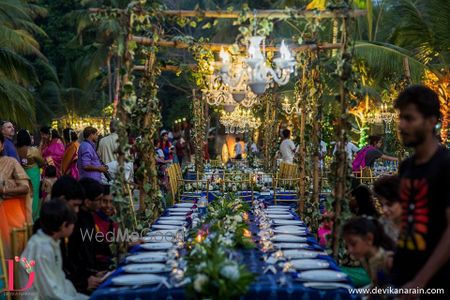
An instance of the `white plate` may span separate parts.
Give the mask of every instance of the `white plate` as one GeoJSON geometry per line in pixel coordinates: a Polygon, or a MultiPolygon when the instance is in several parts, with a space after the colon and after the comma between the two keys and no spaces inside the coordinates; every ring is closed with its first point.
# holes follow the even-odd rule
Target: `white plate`
{"type": "Polygon", "coordinates": [[[276,248],[281,249],[303,249],[308,247],[309,245],[306,243],[275,243],[273,244],[276,248]]]}
{"type": "Polygon", "coordinates": [[[317,259],[301,259],[299,260],[291,260],[290,262],[295,269],[303,271],[304,270],[326,269],[330,266],[329,262],[325,260],[317,259]]]}
{"type": "Polygon", "coordinates": [[[280,214],[271,214],[267,215],[269,218],[274,219],[292,219],[295,217],[291,214],[284,214],[286,215],[280,214]]]}
{"type": "Polygon", "coordinates": [[[298,220],[283,220],[275,219],[273,221],[275,225],[304,225],[304,223],[302,221],[298,220]]]}
{"type": "Polygon", "coordinates": [[[325,253],[307,250],[284,250],[283,253],[286,258],[293,259],[300,259],[311,258],[315,258],[320,255],[325,253]]]}
{"type": "Polygon", "coordinates": [[[182,233],[178,231],[177,233],[177,231],[174,233],[170,232],[150,235],[146,236],[140,239],[145,243],[162,243],[160,242],[174,243],[181,239],[183,239],[183,237],[182,233]]]}
{"type": "Polygon", "coordinates": [[[122,267],[125,272],[128,273],[159,273],[166,272],[170,271],[170,267],[169,269],[165,264],[157,263],[148,263],[144,264],[130,264],[122,267]]]}
{"type": "Polygon", "coordinates": [[[273,229],[282,230],[289,230],[302,231],[306,231],[306,227],[303,225],[283,225],[281,226],[277,226],[273,229]]]}
{"type": "Polygon", "coordinates": [[[149,253],[142,253],[134,255],[129,256],[126,258],[126,262],[140,263],[159,262],[166,262],[168,258],[167,259],[167,254],[163,252],[151,252],[149,253]]]}
{"type": "Polygon", "coordinates": [[[185,216],[189,214],[191,212],[169,212],[169,216],[185,216]]]}
{"type": "MultiPolygon", "coordinates": [[[[273,231],[276,234],[285,234],[301,236],[306,236],[307,234],[306,229],[302,227],[292,228],[284,228],[276,227],[278,228],[274,228],[273,231]]],[[[282,225],[281,227],[283,227],[282,225]]]]}
{"type": "Polygon", "coordinates": [[[151,274],[130,274],[128,275],[124,275],[118,276],[112,279],[112,283],[115,285],[146,285],[157,284],[161,282],[166,278],[164,277],[151,274]]]}
{"type": "Polygon", "coordinates": [[[347,280],[347,276],[345,273],[337,271],[331,270],[312,270],[310,271],[306,271],[302,272],[298,275],[298,279],[301,280],[307,281],[330,282],[343,281],[347,280]]]}
{"type": "Polygon", "coordinates": [[[153,243],[145,243],[140,245],[141,247],[142,248],[146,250],[167,250],[173,247],[173,244],[170,242],[157,242],[153,243]]]}
{"type": "Polygon", "coordinates": [[[290,211],[286,210],[280,210],[276,209],[278,210],[265,210],[265,213],[268,214],[278,214],[289,215],[287,214],[291,215],[290,211]]]}
{"type": "Polygon", "coordinates": [[[307,238],[294,235],[284,234],[275,234],[271,239],[272,242],[306,242],[307,240],[307,238]]]}
{"type": "Polygon", "coordinates": [[[174,205],[176,206],[174,207],[186,207],[190,208],[195,204],[191,203],[179,203],[174,205]]]}
{"type": "Polygon", "coordinates": [[[147,236],[159,236],[170,235],[174,235],[178,233],[179,231],[181,234],[181,229],[159,229],[157,230],[153,230],[147,233],[147,236]]]}
{"type": "Polygon", "coordinates": [[[171,212],[186,212],[186,213],[191,211],[192,210],[191,208],[183,207],[177,207],[173,208],[168,208],[168,211],[171,212]]]}
{"type": "Polygon", "coordinates": [[[341,288],[348,289],[352,289],[353,287],[349,285],[340,283],[330,282],[304,282],[303,285],[308,288],[314,288],[323,290],[324,289],[336,289],[341,288]]]}
{"type": "Polygon", "coordinates": [[[158,219],[159,220],[179,220],[183,221],[187,219],[186,218],[185,216],[163,216],[158,219]]]}
{"type": "Polygon", "coordinates": [[[270,205],[266,208],[270,209],[274,209],[289,210],[290,208],[290,206],[276,205],[270,205]]]}
{"type": "Polygon", "coordinates": [[[176,229],[180,230],[184,227],[182,226],[169,225],[161,224],[154,224],[153,226],[152,224],[152,229],[176,229]]]}
{"type": "Polygon", "coordinates": [[[182,226],[186,224],[186,222],[181,220],[158,220],[157,222],[158,224],[167,225],[175,225],[182,226]]]}

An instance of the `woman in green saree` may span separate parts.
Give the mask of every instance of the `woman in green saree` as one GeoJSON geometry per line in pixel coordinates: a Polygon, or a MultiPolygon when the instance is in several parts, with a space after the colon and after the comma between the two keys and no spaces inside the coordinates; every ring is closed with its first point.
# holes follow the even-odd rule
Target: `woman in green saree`
{"type": "Polygon", "coordinates": [[[37,219],[39,215],[40,201],[39,193],[40,183],[40,168],[44,162],[42,157],[38,148],[30,146],[32,145],[31,135],[26,130],[19,130],[17,136],[17,142],[16,146],[19,156],[21,164],[30,179],[32,184],[33,192],[32,212],[33,222],[37,219]]]}

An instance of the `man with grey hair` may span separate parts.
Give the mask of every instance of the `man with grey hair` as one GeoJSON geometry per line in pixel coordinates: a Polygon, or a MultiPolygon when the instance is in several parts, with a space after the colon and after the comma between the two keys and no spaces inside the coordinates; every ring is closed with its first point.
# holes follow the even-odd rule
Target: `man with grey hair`
{"type": "Polygon", "coordinates": [[[118,120],[112,119],[110,123],[110,134],[107,136],[101,139],[99,143],[97,152],[103,163],[107,164],[113,161],[117,161],[117,152],[119,144],[118,139],[118,134],[116,133],[118,125],[118,120]]]}
{"type": "Polygon", "coordinates": [[[15,133],[15,129],[13,124],[9,121],[2,121],[0,124],[2,134],[4,135],[5,139],[3,146],[4,146],[3,150],[3,154],[4,156],[8,156],[16,159],[16,160],[20,162],[18,154],[13,142],[13,140],[15,133]]]}

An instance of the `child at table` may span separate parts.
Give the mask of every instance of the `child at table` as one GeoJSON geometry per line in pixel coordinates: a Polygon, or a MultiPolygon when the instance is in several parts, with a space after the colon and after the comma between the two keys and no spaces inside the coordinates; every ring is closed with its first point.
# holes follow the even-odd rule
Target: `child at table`
{"type": "Polygon", "coordinates": [[[357,217],[349,220],[343,227],[343,235],[347,250],[350,255],[359,260],[370,276],[373,286],[382,287],[387,285],[389,272],[392,266],[393,256],[394,242],[386,235],[382,226],[376,219],[369,217],[357,217]]]}
{"type": "Polygon", "coordinates": [[[53,199],[42,204],[40,215],[40,220],[41,228],[29,240],[25,249],[21,256],[25,261],[21,260],[20,277],[21,287],[26,287],[34,271],[34,278],[29,289],[23,294],[21,299],[48,299],[75,300],[88,299],[88,296],[78,293],[72,283],[66,279],[62,266],[62,257],[59,243],[62,238],[69,237],[73,231],[77,216],[73,209],[65,200],[59,199],[53,199]]]}

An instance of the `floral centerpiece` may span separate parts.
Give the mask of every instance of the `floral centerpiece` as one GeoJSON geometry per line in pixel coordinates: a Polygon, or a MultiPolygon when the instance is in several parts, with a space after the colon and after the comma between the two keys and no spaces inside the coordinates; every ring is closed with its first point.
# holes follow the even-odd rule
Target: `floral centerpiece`
{"type": "Polygon", "coordinates": [[[246,266],[238,262],[236,249],[243,247],[247,248],[254,247],[251,234],[248,228],[248,214],[249,206],[233,194],[229,194],[219,198],[208,206],[208,214],[198,226],[193,230],[191,238],[188,244],[187,267],[186,274],[191,280],[187,288],[188,296],[195,299],[203,298],[218,299],[232,299],[245,293],[254,279],[254,275],[248,271],[246,266]]]}

